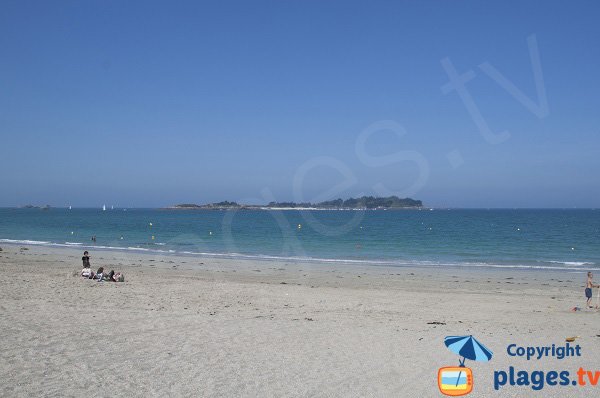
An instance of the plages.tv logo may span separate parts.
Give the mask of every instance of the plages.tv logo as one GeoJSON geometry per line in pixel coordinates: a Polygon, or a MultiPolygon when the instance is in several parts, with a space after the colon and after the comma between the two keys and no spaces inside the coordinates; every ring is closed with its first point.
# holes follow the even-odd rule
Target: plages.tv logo
{"type": "Polygon", "coordinates": [[[450,396],[460,396],[472,393],[474,382],[472,370],[464,365],[466,359],[477,361],[489,361],[494,353],[470,335],[468,336],[447,336],[444,340],[445,345],[454,353],[459,355],[463,360],[459,359],[459,366],[451,366],[443,367],[438,370],[438,386],[441,393],[450,396]]]}

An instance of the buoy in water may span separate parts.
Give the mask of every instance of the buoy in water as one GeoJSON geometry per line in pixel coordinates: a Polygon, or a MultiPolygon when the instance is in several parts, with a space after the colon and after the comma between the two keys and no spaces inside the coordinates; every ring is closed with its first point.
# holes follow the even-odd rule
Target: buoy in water
{"type": "Polygon", "coordinates": [[[209,231],[209,235],[212,235],[212,231],[209,231]]]}
{"type": "Polygon", "coordinates": [[[151,238],[153,241],[155,238],[154,234],[151,238]]]}

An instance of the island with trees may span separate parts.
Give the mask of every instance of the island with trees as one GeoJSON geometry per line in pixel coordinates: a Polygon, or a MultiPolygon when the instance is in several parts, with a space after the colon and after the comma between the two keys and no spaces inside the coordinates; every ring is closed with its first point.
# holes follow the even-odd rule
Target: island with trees
{"type": "Polygon", "coordinates": [[[421,200],[417,200],[410,198],[400,198],[396,196],[383,197],[365,196],[357,198],[351,198],[344,200],[340,198],[333,200],[316,203],[305,202],[301,203],[289,202],[271,202],[265,205],[247,204],[241,204],[231,201],[225,201],[200,205],[188,203],[178,204],[166,209],[191,210],[236,210],[240,209],[253,210],[378,210],[411,209],[421,209],[423,205],[421,200]]]}

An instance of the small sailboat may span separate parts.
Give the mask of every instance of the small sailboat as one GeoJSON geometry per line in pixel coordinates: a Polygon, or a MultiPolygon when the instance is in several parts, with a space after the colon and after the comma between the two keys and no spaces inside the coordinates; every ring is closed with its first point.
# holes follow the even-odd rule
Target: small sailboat
{"type": "Polygon", "coordinates": [[[111,206],[111,210],[114,210],[114,206],[111,206]]]}
{"type": "Polygon", "coordinates": [[[103,205],[102,210],[105,211],[106,211],[106,205],[103,205]]]}
{"type": "Polygon", "coordinates": [[[72,206],[70,204],[68,208],[70,210],[72,210],[72,206]]]}

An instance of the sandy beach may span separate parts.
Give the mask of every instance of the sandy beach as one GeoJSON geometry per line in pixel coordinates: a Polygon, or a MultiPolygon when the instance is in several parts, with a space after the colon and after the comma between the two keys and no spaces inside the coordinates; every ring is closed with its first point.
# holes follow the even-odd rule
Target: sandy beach
{"type": "Polygon", "coordinates": [[[561,271],[528,271],[509,269],[426,268],[359,266],[170,256],[111,251],[91,251],[93,268],[102,267],[125,272],[126,283],[100,283],[75,276],[81,268],[81,250],[4,244],[0,253],[1,282],[0,307],[0,396],[99,396],[348,397],[438,397],[437,368],[458,365],[458,357],[443,345],[444,336],[473,334],[495,352],[491,362],[466,362],[474,371],[475,389],[471,396],[595,396],[595,387],[547,387],[539,392],[525,386],[506,386],[495,392],[492,372],[510,367],[527,370],[568,370],[574,373],[580,366],[600,370],[600,312],[569,310],[576,305],[583,307],[584,274],[561,271]],[[579,336],[582,357],[530,359],[507,356],[507,346],[563,345],[566,336],[579,336]]]}

